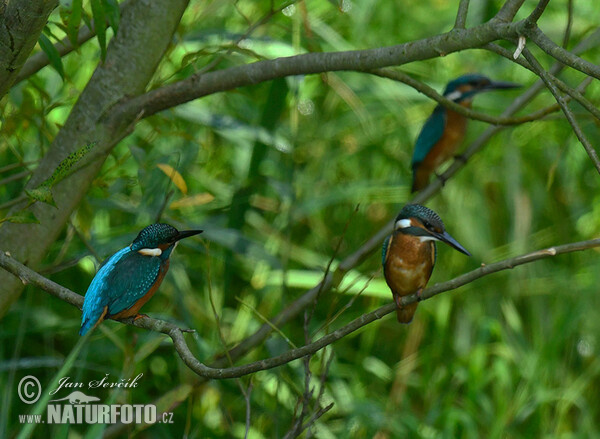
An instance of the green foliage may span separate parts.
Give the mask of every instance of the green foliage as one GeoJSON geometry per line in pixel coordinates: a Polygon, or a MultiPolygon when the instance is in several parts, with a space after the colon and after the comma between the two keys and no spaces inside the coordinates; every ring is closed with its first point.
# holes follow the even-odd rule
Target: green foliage
{"type": "Polygon", "coordinates": [[[74,171],[73,167],[77,164],[93,149],[95,142],[91,142],[72,153],[62,160],[54,171],[52,175],[45,180],[34,189],[25,189],[25,192],[31,200],[44,202],[56,206],[52,195],[51,188],[69,175],[74,171]]]}
{"type": "MultiPolygon", "coordinates": [[[[410,159],[415,138],[435,104],[409,86],[351,71],[286,79],[211,95],[140,121],[132,134],[114,148],[65,230],[60,233],[40,270],[57,283],[84,294],[100,262],[132,241],[141,228],[160,219],[179,228],[204,228],[201,236],[180,242],[164,283],[142,312],[198,331],[185,337],[199,360],[209,365],[224,348],[210,303],[212,295],[225,345],[234,346],[320,281],[330,259],[334,268],[398,213],[410,196],[410,159]]],[[[336,404],[313,428],[317,438],[421,437],[426,438],[599,437],[600,335],[599,304],[600,264],[597,250],[548,259],[488,277],[420,304],[413,323],[402,327],[392,315],[336,342],[322,402],[336,404]]],[[[599,176],[560,112],[545,119],[502,130],[427,205],[440,214],[449,232],[475,256],[467,258],[441,244],[431,284],[444,281],[481,265],[547,246],[596,237],[600,231],[599,176]]],[[[238,37],[270,11],[270,2],[192,2],[150,88],[183,79],[209,65],[221,69],[258,60],[315,51],[348,50],[399,44],[451,29],[457,2],[393,2],[312,0],[292,5],[270,18],[232,51],[238,37]]],[[[106,402],[144,404],[152,402],[174,413],[174,424],[130,427],[132,437],[245,437],[246,402],[235,380],[201,382],[184,366],[167,337],[107,320],[93,333],[69,372],[74,381],[144,376],[136,390],[104,389],[88,392],[106,402]]],[[[33,374],[47,387],[77,344],[81,313],[73,307],[31,286],[2,322],[0,350],[0,390],[3,410],[0,414],[0,437],[12,437],[21,429],[16,415],[32,410],[19,400],[15,388],[21,376],[33,374]]],[[[0,163],[36,163],[43,157],[98,63],[98,43],[103,57],[111,34],[100,24],[97,39],[60,60],[64,81],[50,68],[17,85],[1,103],[4,140],[0,147],[0,163]]],[[[282,437],[288,431],[304,389],[304,369],[300,361],[240,379],[245,389],[251,384],[251,438],[282,437]]],[[[309,328],[314,339],[391,300],[382,275],[379,254],[373,254],[348,274],[340,287],[321,296],[309,328]]],[[[517,65],[484,50],[472,50],[402,66],[405,72],[441,91],[447,81],[466,72],[479,72],[496,79],[532,85],[537,77],[517,65]]],[[[305,345],[302,313],[236,364],[278,355],[293,345],[305,345]]],[[[70,174],[93,146],[89,144],[65,159],[45,182],[27,193],[32,200],[53,203],[50,189],[70,174]]],[[[587,35],[600,21],[600,10],[591,2],[575,2],[571,46],[587,35]]],[[[117,27],[116,3],[109,1],[83,2],[81,18],[117,27]]],[[[551,2],[539,25],[559,42],[567,20],[565,2],[551,2]]],[[[484,94],[475,100],[474,109],[497,116],[519,92],[484,94]]],[[[40,424],[34,434],[67,437],[94,436],[99,430],[77,425],[65,429],[40,424]]],[[[472,2],[467,26],[474,26],[498,10],[502,1],[472,2]]],[[[53,34],[73,38],[79,23],[74,0],[66,28],[51,24],[53,34]]],[[[572,105],[587,135],[598,143],[598,124],[576,105],[572,105]]],[[[1,204],[21,196],[23,179],[0,186],[1,204]]],[[[325,356],[318,352],[311,361],[311,385],[318,387],[325,356]]],[[[544,91],[520,114],[528,114],[555,102],[544,91]]],[[[487,126],[471,120],[466,143],[475,139],[487,126]]],[[[35,219],[3,208],[0,217],[13,221],[35,219]]],[[[598,106],[600,87],[596,80],[585,95],[598,106]]],[[[559,77],[574,86],[583,75],[567,70],[559,77]]],[[[583,54],[590,61],[599,64],[598,48],[583,54]]],[[[20,168],[2,171],[2,179],[20,168]]]]}

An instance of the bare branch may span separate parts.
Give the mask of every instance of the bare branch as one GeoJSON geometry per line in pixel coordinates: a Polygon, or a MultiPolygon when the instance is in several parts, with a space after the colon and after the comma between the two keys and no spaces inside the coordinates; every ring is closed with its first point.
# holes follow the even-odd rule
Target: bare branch
{"type": "Polygon", "coordinates": [[[509,22],[513,20],[516,14],[519,10],[523,4],[525,0],[508,0],[501,8],[494,18],[496,20],[505,22],[509,22]]]}
{"type": "Polygon", "coordinates": [[[538,26],[536,26],[526,31],[527,36],[546,53],[566,65],[580,71],[597,79],[600,79],[600,66],[583,59],[571,52],[564,49],[556,44],[541,31],[538,26]]]}
{"type": "Polygon", "coordinates": [[[414,61],[428,59],[470,48],[480,47],[499,38],[516,38],[518,29],[522,28],[522,22],[508,24],[496,21],[492,21],[467,30],[459,29],[424,39],[394,46],[342,52],[318,52],[261,61],[208,73],[196,74],[178,82],[156,89],[117,105],[107,115],[110,122],[118,126],[121,120],[130,120],[131,115],[143,112],[145,117],[174,106],[211,94],[292,75],[312,74],[336,71],[365,71],[393,65],[397,66],[414,61]]]}
{"type": "Polygon", "coordinates": [[[454,28],[459,29],[465,29],[465,27],[468,11],[470,0],[460,0],[456,18],[454,28]]]}
{"type": "Polygon", "coordinates": [[[543,13],[547,6],[549,2],[549,0],[540,0],[538,4],[534,10],[529,16],[526,20],[528,24],[533,24],[537,23],[537,22],[543,13]]]}
{"type": "Polygon", "coordinates": [[[597,170],[600,174],[600,160],[597,153],[583,132],[567,103],[555,85],[550,75],[546,72],[533,55],[528,49],[524,49],[523,54],[527,60],[544,82],[557,101],[576,135],[584,147],[597,170]]]}
{"type": "Polygon", "coordinates": [[[374,70],[368,72],[380,77],[386,78],[401,82],[406,84],[434,100],[441,105],[466,117],[471,119],[489,123],[493,125],[501,125],[508,126],[517,125],[537,120],[550,113],[559,110],[555,106],[534,112],[529,115],[520,117],[496,117],[475,111],[448,99],[438,93],[426,84],[419,81],[400,71],[386,68],[374,70]]]}
{"type": "MultiPolygon", "coordinates": [[[[212,379],[220,379],[235,378],[276,367],[312,354],[370,323],[381,318],[395,310],[396,305],[392,302],[359,317],[348,324],[310,344],[286,352],[278,356],[250,363],[245,365],[226,368],[218,368],[208,367],[195,358],[184,339],[183,330],[170,323],[160,320],[146,317],[133,321],[129,319],[121,322],[138,327],[163,333],[169,335],[173,341],[175,349],[180,357],[189,368],[200,376],[212,379]]],[[[545,258],[552,257],[561,254],[584,250],[600,246],[600,239],[594,239],[544,249],[491,264],[483,265],[479,268],[449,281],[435,285],[423,291],[421,300],[426,300],[443,292],[455,289],[487,275],[545,258]]],[[[25,282],[31,283],[59,298],[79,308],[83,305],[83,297],[45,278],[4,253],[0,251],[0,266],[25,282]]],[[[402,305],[408,305],[419,300],[417,294],[402,297],[402,305]]]]}

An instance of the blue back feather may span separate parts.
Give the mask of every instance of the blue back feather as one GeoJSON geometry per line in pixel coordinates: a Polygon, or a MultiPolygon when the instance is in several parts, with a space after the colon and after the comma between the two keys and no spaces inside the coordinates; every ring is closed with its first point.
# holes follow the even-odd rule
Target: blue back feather
{"type": "Polygon", "coordinates": [[[388,236],[384,241],[383,243],[382,250],[382,264],[384,267],[385,269],[385,263],[387,258],[387,254],[391,237],[392,236],[388,236]]]}
{"type": "Polygon", "coordinates": [[[104,262],[93,279],[85,295],[82,311],[82,325],[79,332],[82,336],[90,330],[96,323],[102,314],[104,307],[108,305],[108,298],[103,292],[105,289],[104,279],[121,259],[130,251],[130,247],[125,247],[113,255],[104,262]]]}
{"type": "Polygon", "coordinates": [[[148,292],[158,277],[160,266],[163,261],[160,257],[151,257],[142,255],[126,247],[115,254],[100,268],[86,292],[83,309],[82,324],[79,335],[83,335],[92,328],[101,317],[104,307],[108,306],[107,316],[113,315],[131,307],[148,292]]]}
{"type": "Polygon", "coordinates": [[[432,114],[425,123],[417,139],[412,159],[412,167],[414,168],[424,160],[434,146],[442,137],[446,123],[446,109],[443,107],[438,105],[432,114]]]}

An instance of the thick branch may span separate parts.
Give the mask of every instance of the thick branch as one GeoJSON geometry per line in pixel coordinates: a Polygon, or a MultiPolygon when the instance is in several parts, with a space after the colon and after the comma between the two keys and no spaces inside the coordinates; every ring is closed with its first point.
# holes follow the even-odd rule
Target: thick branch
{"type": "Polygon", "coordinates": [[[0,97],[4,96],[13,84],[23,65],[33,49],[44,27],[51,12],[58,4],[58,0],[16,0],[0,2],[0,97]]]}

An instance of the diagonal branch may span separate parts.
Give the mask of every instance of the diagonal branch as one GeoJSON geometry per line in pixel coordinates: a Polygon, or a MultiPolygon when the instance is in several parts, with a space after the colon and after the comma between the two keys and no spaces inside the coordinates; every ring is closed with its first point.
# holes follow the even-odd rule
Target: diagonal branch
{"type": "Polygon", "coordinates": [[[368,72],[380,77],[386,78],[406,84],[434,100],[439,104],[470,119],[486,122],[495,125],[512,126],[538,120],[548,114],[560,110],[556,105],[537,111],[525,116],[517,117],[502,116],[496,117],[475,111],[468,107],[463,106],[453,101],[446,98],[424,83],[415,79],[400,71],[387,68],[373,70],[368,72]]]}
{"type": "Polygon", "coordinates": [[[592,145],[583,132],[567,103],[552,80],[550,74],[542,67],[534,56],[528,49],[524,49],[523,54],[532,67],[544,82],[557,101],[576,135],[588,154],[599,174],[600,172],[600,160],[597,153],[592,145]]]}
{"type": "Polygon", "coordinates": [[[538,46],[549,55],[555,59],[571,67],[597,79],[600,79],[600,66],[587,61],[571,52],[564,49],[555,43],[540,30],[539,27],[536,26],[526,31],[526,35],[538,46]]]}

